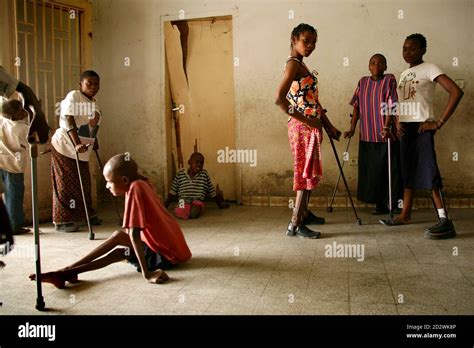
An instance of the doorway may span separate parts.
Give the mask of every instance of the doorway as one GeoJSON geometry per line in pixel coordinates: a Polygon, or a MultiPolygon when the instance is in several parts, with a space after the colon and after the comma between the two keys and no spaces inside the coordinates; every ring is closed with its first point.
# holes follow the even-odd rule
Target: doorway
{"type": "Polygon", "coordinates": [[[219,163],[217,152],[227,148],[234,149],[236,141],[234,95],[232,16],[220,16],[204,18],[164,22],[165,56],[165,100],[166,106],[168,183],[164,189],[168,189],[176,172],[181,166],[188,167],[187,162],[195,148],[205,156],[205,166],[215,186],[219,185],[226,199],[233,200],[237,199],[236,180],[236,163],[219,163]]]}

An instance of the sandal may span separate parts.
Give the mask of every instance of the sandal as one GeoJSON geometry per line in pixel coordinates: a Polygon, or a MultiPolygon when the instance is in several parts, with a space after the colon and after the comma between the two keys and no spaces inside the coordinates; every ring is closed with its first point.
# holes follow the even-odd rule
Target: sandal
{"type": "Polygon", "coordinates": [[[407,223],[401,222],[403,221],[398,220],[395,218],[391,218],[387,219],[382,219],[378,221],[383,225],[388,226],[400,226],[409,224],[409,222],[407,223]]]}

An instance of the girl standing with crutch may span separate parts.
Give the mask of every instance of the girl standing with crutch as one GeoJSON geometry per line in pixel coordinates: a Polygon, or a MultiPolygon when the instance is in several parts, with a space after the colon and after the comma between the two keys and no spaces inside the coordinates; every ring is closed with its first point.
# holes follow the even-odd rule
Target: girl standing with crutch
{"type": "MultiPolygon", "coordinates": [[[[57,231],[68,232],[76,232],[80,227],[82,222],[90,217],[89,226],[90,238],[94,239],[90,225],[100,225],[102,220],[98,218],[92,207],[91,190],[91,182],[88,162],[92,151],[87,144],[82,143],[77,130],[82,126],[88,126],[91,130],[99,123],[100,111],[95,99],[100,87],[100,77],[95,71],[86,71],[81,74],[80,83],[80,90],[70,91],[61,103],[60,114],[60,126],[52,137],[52,158],[51,162],[53,191],[53,222],[57,231]],[[85,211],[84,206],[89,210],[85,211]]],[[[97,149],[97,142],[94,142],[94,149],[97,149]]]]}
{"type": "Polygon", "coordinates": [[[324,224],[324,218],[315,216],[308,208],[311,191],[316,188],[322,177],[321,151],[320,147],[322,139],[322,127],[324,126],[331,137],[338,139],[340,133],[330,122],[318,101],[317,73],[311,72],[303,62],[303,57],[309,57],[315,48],[317,40],[317,33],[314,27],[307,24],[301,24],[294,28],[291,34],[291,54],[287,60],[284,77],[278,88],[276,103],[289,117],[288,124],[288,135],[294,161],[294,180],[293,189],[296,193],[296,201],[291,220],[287,228],[286,235],[314,239],[320,237],[320,232],[310,230],[306,224],[324,224]]]}

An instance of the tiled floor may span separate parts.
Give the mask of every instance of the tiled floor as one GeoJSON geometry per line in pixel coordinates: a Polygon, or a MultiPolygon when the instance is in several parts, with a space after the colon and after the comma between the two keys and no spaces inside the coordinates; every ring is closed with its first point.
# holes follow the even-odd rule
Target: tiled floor
{"type": "MultiPolygon", "coordinates": [[[[114,264],[105,269],[80,275],[81,282],[60,291],[48,283],[43,286],[44,298],[50,314],[300,314],[304,315],[325,314],[474,314],[474,222],[472,209],[451,209],[458,235],[455,239],[440,241],[427,240],[423,236],[423,230],[435,221],[433,210],[418,210],[414,212],[414,225],[388,228],[377,224],[378,217],[370,216],[370,209],[359,209],[364,225],[358,226],[350,210],[337,209],[331,214],[318,208],[317,213],[326,217],[328,223],[318,229],[324,233],[320,240],[308,240],[285,236],[284,231],[290,215],[288,208],[233,206],[228,210],[208,209],[202,219],[180,222],[194,256],[190,262],[168,272],[172,280],[163,285],[147,284],[133,267],[125,263],[114,264]],[[364,247],[363,262],[351,257],[327,257],[327,249],[334,244],[364,247]]],[[[34,271],[33,238],[31,234],[16,237],[17,251],[3,258],[7,265],[0,273],[0,314],[35,314],[36,286],[26,276],[34,271]]],[[[50,271],[70,263],[93,248],[118,227],[113,210],[108,207],[101,209],[105,224],[96,229],[96,241],[88,241],[86,230],[70,234],[55,232],[51,224],[41,225],[42,261],[43,271],[50,271]]]]}

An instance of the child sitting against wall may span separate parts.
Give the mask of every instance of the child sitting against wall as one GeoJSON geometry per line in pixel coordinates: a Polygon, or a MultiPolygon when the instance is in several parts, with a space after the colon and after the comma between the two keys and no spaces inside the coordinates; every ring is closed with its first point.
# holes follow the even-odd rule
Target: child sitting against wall
{"type": "Polygon", "coordinates": [[[191,156],[188,162],[189,170],[182,169],[178,172],[173,181],[165,205],[167,208],[172,201],[178,197],[178,205],[175,209],[175,215],[182,219],[197,219],[201,214],[204,207],[204,200],[207,198],[214,198],[218,207],[221,209],[229,208],[229,204],[224,201],[223,194],[217,186],[217,193],[207,172],[204,168],[203,170],[205,158],[200,152],[194,152],[191,156]]]}

